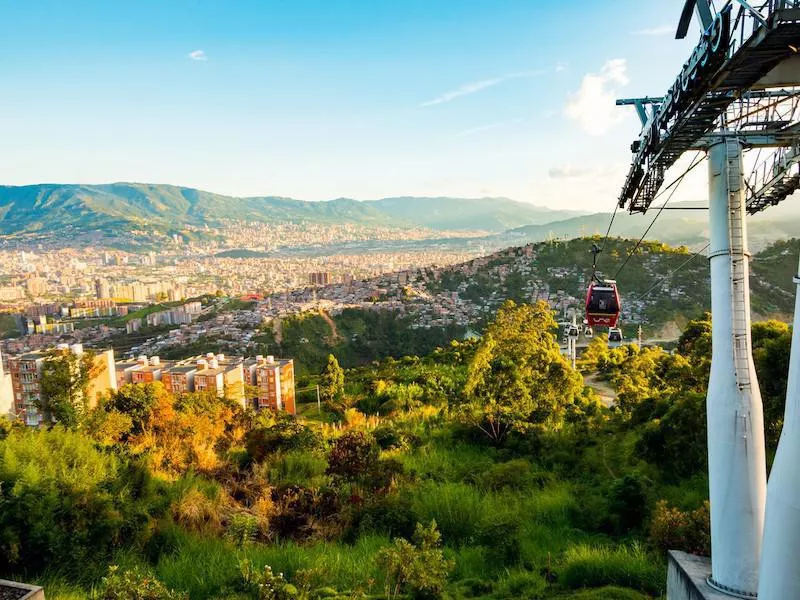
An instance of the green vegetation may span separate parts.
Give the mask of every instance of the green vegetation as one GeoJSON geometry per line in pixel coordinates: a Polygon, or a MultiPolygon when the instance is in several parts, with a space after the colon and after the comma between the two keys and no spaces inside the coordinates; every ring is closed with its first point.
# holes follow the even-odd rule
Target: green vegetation
{"type": "Polygon", "coordinates": [[[5,338],[11,338],[19,336],[20,332],[15,315],[0,313],[0,339],[5,338]]]}
{"type": "Polygon", "coordinates": [[[310,312],[282,319],[281,323],[282,339],[278,344],[271,328],[254,339],[262,344],[258,353],[293,357],[300,375],[318,374],[326,367],[329,355],[333,354],[344,368],[356,367],[377,359],[428,354],[437,347],[444,346],[452,339],[460,339],[467,330],[463,327],[453,325],[443,328],[415,329],[411,327],[412,320],[390,311],[377,311],[349,308],[336,315],[331,316],[310,312]]]}
{"type": "MultiPolygon", "coordinates": [[[[299,419],[281,413],[244,411],[237,403],[204,394],[169,395],[160,384],[124,387],[75,420],[37,431],[3,424],[0,434],[0,576],[42,581],[50,598],[259,599],[372,598],[601,599],[640,600],[663,596],[666,548],[706,553],[709,546],[703,398],[708,377],[709,327],[705,319],[690,322],[673,355],[658,348],[607,348],[599,337],[585,352],[580,369],[605,379],[617,392],[617,406],[603,407],[556,350],[547,306],[507,303],[502,307],[481,340],[454,341],[425,355],[387,359],[347,370],[343,378],[333,359],[327,377],[332,391],[321,415],[315,408],[299,419]]],[[[764,387],[771,447],[780,428],[780,387],[786,383],[785,364],[775,359],[788,348],[787,327],[775,322],[753,326],[758,373],[775,378],[774,388],[764,387]]]]}

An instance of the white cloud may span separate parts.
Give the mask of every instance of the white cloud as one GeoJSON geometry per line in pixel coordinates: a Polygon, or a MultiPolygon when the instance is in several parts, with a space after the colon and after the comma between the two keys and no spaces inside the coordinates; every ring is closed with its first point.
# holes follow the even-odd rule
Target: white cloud
{"type": "Polygon", "coordinates": [[[666,24],[660,26],[649,28],[645,28],[631,32],[632,35],[641,36],[660,36],[667,35],[675,31],[675,27],[672,25],[666,24]]]}
{"type": "Polygon", "coordinates": [[[498,77],[471,82],[465,84],[453,90],[444,93],[431,100],[421,103],[420,106],[424,107],[436,105],[448,102],[460,97],[470,95],[499,84],[509,80],[543,75],[546,71],[542,70],[537,70],[533,71],[519,72],[498,77]]]}
{"type": "Polygon", "coordinates": [[[627,68],[626,59],[612,59],[605,62],[599,73],[589,73],[584,76],[579,90],[571,95],[564,109],[565,116],[579,124],[589,135],[601,135],[607,132],[617,123],[625,118],[625,114],[614,105],[618,89],[628,84],[627,68]]]}
{"type": "Polygon", "coordinates": [[[564,71],[568,68],[568,64],[567,63],[563,61],[558,61],[560,62],[557,62],[554,69],[556,73],[559,73],[564,71]]]}
{"type": "Polygon", "coordinates": [[[188,54],[188,56],[191,60],[198,61],[207,61],[208,59],[204,51],[199,49],[193,51],[188,54]]]}

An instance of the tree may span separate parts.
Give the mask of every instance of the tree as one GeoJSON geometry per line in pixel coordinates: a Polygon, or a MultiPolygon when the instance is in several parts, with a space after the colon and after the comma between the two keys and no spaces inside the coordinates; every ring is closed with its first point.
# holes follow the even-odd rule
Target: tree
{"type": "Polygon", "coordinates": [[[356,481],[363,477],[374,468],[378,460],[380,452],[379,446],[372,435],[359,431],[348,431],[334,441],[328,457],[328,464],[327,473],[346,481],[356,481]]]}
{"type": "Polygon", "coordinates": [[[40,385],[40,399],[36,406],[43,414],[46,421],[57,422],[68,428],[74,429],[80,425],[87,411],[88,389],[94,366],[94,353],[88,351],[78,355],[66,349],[56,349],[47,353],[43,364],[40,385]]]}
{"type": "Polygon", "coordinates": [[[344,372],[333,354],[329,354],[328,358],[327,365],[321,376],[320,385],[320,392],[321,398],[327,402],[331,402],[340,398],[344,391],[344,372]]]}
{"type": "Polygon", "coordinates": [[[561,354],[553,332],[556,326],[550,307],[542,301],[532,305],[518,305],[508,300],[499,310],[495,319],[489,326],[468,368],[468,376],[464,391],[466,402],[455,407],[455,412],[462,421],[477,427],[499,446],[512,430],[524,431],[534,426],[560,426],[567,408],[582,391],[582,378],[570,366],[561,354]]]}

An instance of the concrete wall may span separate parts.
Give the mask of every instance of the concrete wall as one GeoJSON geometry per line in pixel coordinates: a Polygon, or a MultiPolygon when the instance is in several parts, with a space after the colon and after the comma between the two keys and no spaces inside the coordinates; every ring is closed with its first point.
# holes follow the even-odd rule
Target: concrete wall
{"type": "Polygon", "coordinates": [[[732,596],[724,594],[715,590],[708,585],[707,580],[711,573],[711,563],[709,558],[692,555],[678,551],[668,551],[667,600],[731,600],[732,596]]]}

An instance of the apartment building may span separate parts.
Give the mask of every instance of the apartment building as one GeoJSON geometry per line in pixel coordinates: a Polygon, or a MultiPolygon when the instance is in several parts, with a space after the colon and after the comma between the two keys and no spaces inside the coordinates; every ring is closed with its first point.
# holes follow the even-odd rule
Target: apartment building
{"type": "Polygon", "coordinates": [[[163,370],[161,377],[162,383],[168,392],[175,394],[180,394],[192,391],[194,390],[194,380],[197,370],[197,366],[192,364],[179,364],[163,370]]]}
{"type": "Polygon", "coordinates": [[[227,397],[238,402],[246,407],[245,388],[245,375],[242,357],[227,357],[223,354],[215,355],[209,353],[204,357],[196,360],[197,370],[194,375],[194,389],[198,392],[208,391],[213,392],[220,397],[227,397]]]}
{"type": "Polygon", "coordinates": [[[175,394],[191,392],[208,392],[237,401],[245,408],[249,406],[259,409],[270,408],[296,414],[294,368],[292,359],[276,359],[272,356],[249,358],[210,353],[172,363],[165,362],[156,357],[141,356],[135,360],[116,362],[116,385],[121,386],[127,383],[142,384],[160,380],[168,392],[175,394]],[[256,386],[256,393],[250,391],[250,386],[256,386]]]}
{"type": "Polygon", "coordinates": [[[260,355],[256,357],[255,372],[255,383],[257,390],[256,409],[270,408],[276,410],[284,410],[296,415],[294,368],[292,359],[276,359],[272,355],[264,357],[260,355]]]}
{"type": "MultiPolygon", "coordinates": [[[[8,369],[11,379],[14,413],[29,426],[38,426],[43,420],[37,406],[41,403],[41,378],[45,363],[49,358],[49,353],[38,351],[10,357],[8,361],[8,369]]],[[[87,389],[86,404],[90,407],[95,406],[100,396],[111,390],[117,390],[117,382],[113,350],[95,351],[87,389]]],[[[84,352],[81,344],[65,345],[57,346],[57,350],[81,356],[84,352]]]]}

